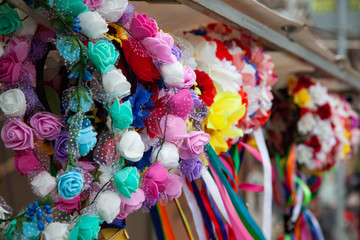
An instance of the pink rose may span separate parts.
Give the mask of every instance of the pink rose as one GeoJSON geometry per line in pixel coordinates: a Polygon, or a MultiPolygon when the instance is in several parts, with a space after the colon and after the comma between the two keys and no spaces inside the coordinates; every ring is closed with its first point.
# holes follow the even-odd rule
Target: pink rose
{"type": "Polygon", "coordinates": [[[167,199],[170,200],[176,199],[180,197],[183,184],[184,180],[181,176],[174,174],[170,174],[169,178],[169,182],[166,188],[164,193],[167,199]]]}
{"type": "Polygon", "coordinates": [[[193,69],[192,70],[189,66],[185,66],[184,69],[184,83],[182,87],[183,88],[189,88],[193,86],[196,80],[196,75],[193,69]]]}
{"type": "Polygon", "coordinates": [[[30,148],[34,148],[34,143],[33,130],[26,124],[21,120],[17,118],[15,119],[10,119],[6,121],[1,131],[1,137],[4,143],[6,148],[11,148],[14,150],[24,150],[30,148]]]}
{"type": "Polygon", "coordinates": [[[139,14],[135,12],[134,17],[131,22],[130,29],[130,31],[136,39],[140,40],[140,41],[148,37],[155,37],[158,31],[158,27],[156,21],[153,19],[148,17],[145,13],[141,14],[139,14]]]}
{"type": "Polygon", "coordinates": [[[162,39],[163,40],[167,43],[170,48],[171,49],[174,45],[174,41],[171,35],[167,33],[165,33],[161,30],[156,34],[156,38],[162,39]]]}
{"type": "Polygon", "coordinates": [[[18,151],[16,155],[14,157],[14,165],[16,170],[23,176],[28,176],[30,173],[41,170],[42,168],[41,164],[39,162],[36,158],[33,152],[34,151],[29,150],[27,151],[18,151]]]}
{"type": "Polygon", "coordinates": [[[182,89],[175,94],[170,98],[168,102],[169,108],[169,113],[177,116],[180,117],[185,120],[190,112],[193,108],[193,100],[191,96],[191,92],[187,89],[182,89]]]}
{"type": "Polygon", "coordinates": [[[172,143],[176,143],[185,137],[187,132],[186,129],[186,125],[185,121],[181,118],[171,114],[168,114],[167,119],[166,121],[166,116],[166,115],[161,118],[160,122],[161,136],[165,135],[164,134],[165,126],[165,121],[166,125],[165,140],[172,143]]]}
{"type": "Polygon", "coordinates": [[[199,157],[201,156],[203,152],[204,146],[205,145],[209,142],[210,136],[202,131],[192,131],[185,137],[182,144],[179,149],[179,152],[180,158],[184,159],[188,159],[192,158],[199,157]]]}
{"type": "Polygon", "coordinates": [[[61,211],[68,212],[70,213],[74,211],[74,210],[78,210],[78,212],[81,208],[80,195],[77,195],[77,196],[69,200],[68,200],[61,198],[57,201],[56,201],[54,205],[61,211]]]}
{"type": "Polygon", "coordinates": [[[141,189],[137,189],[137,191],[131,194],[131,198],[125,198],[121,197],[120,212],[117,217],[117,218],[122,219],[126,218],[128,215],[134,212],[140,208],[145,200],[145,195],[143,190],[141,189]]]}
{"type": "Polygon", "coordinates": [[[96,10],[101,7],[102,3],[102,0],[83,0],[83,3],[90,8],[94,10],[96,10]]]}
{"type": "Polygon", "coordinates": [[[158,164],[155,164],[152,166],[145,172],[143,180],[143,186],[142,188],[147,196],[150,197],[154,198],[159,199],[159,193],[164,192],[169,182],[169,175],[167,170],[162,166],[158,164]]]}
{"type": "Polygon", "coordinates": [[[10,52],[10,53],[0,58],[0,81],[4,83],[3,87],[4,86],[8,86],[17,84],[22,65],[22,63],[18,58],[17,54],[14,52],[10,52]]]}
{"type": "Polygon", "coordinates": [[[32,116],[30,120],[30,124],[34,129],[36,136],[41,140],[47,139],[48,140],[55,140],[55,139],[59,134],[61,130],[62,125],[57,116],[51,113],[47,112],[39,112],[32,116]]]}
{"type": "Polygon", "coordinates": [[[172,53],[171,48],[166,40],[160,38],[152,37],[146,37],[142,42],[144,46],[150,53],[153,58],[162,62],[171,63],[173,63],[178,60],[176,58],[172,53]]]}

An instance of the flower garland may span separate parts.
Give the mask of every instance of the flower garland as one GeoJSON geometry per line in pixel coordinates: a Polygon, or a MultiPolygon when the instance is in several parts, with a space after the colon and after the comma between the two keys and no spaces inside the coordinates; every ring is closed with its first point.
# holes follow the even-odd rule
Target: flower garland
{"type": "Polygon", "coordinates": [[[56,27],[56,34],[30,21],[21,21],[16,9],[5,1],[0,6],[0,32],[1,36],[0,53],[0,81],[1,85],[0,108],[7,119],[1,131],[1,137],[6,147],[16,151],[14,164],[19,173],[27,177],[34,192],[40,199],[29,205],[12,218],[10,211],[2,211],[1,222],[8,223],[3,235],[7,239],[31,239],[40,235],[47,239],[96,239],[102,222],[113,223],[141,208],[150,208],[160,201],[166,201],[179,198],[185,177],[191,181],[199,178],[203,164],[199,159],[211,137],[202,131],[201,122],[207,116],[203,109],[205,100],[201,101],[194,90],[189,89],[194,85],[197,75],[191,68],[180,62],[183,52],[174,43],[172,36],[158,29],[156,21],[145,14],[134,13],[134,7],[125,0],[84,1],[56,0],[51,2],[36,0],[25,2],[31,7],[36,9],[56,27]],[[53,66],[44,70],[45,61],[55,60],[53,66]],[[53,71],[49,84],[44,71],[53,71]]]}

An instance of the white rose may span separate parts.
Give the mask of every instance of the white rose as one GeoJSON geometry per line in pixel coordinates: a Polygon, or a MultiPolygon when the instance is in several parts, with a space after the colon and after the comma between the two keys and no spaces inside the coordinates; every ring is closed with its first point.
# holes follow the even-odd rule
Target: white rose
{"type": "Polygon", "coordinates": [[[318,105],[322,105],[326,103],[328,100],[328,95],[327,88],[323,86],[319,83],[315,83],[317,84],[310,86],[309,91],[310,98],[311,98],[314,103],[318,105]]]}
{"type": "Polygon", "coordinates": [[[108,30],[106,21],[102,18],[98,12],[88,11],[87,11],[78,15],[77,17],[80,21],[79,25],[83,28],[79,31],[91,39],[96,39],[102,37],[108,30]]]}
{"type": "Polygon", "coordinates": [[[307,114],[303,115],[297,123],[297,128],[300,133],[305,135],[313,130],[316,124],[316,121],[314,115],[310,113],[305,113],[307,114]]]}
{"type": "Polygon", "coordinates": [[[31,187],[32,185],[35,194],[41,197],[44,197],[53,190],[56,186],[56,179],[52,176],[46,171],[43,171],[34,177],[31,182],[31,187]]]}
{"type": "Polygon", "coordinates": [[[296,159],[298,163],[303,164],[310,170],[312,170],[316,168],[315,161],[313,158],[313,148],[310,147],[303,144],[301,144],[296,147],[296,159]]]}
{"type": "Polygon", "coordinates": [[[158,156],[158,163],[167,169],[172,169],[176,168],[179,164],[179,155],[177,147],[173,144],[168,142],[165,142],[160,151],[160,146],[153,151],[151,158],[152,162],[155,162],[156,158],[157,154],[158,156]]]}
{"type": "Polygon", "coordinates": [[[128,4],[128,0],[104,0],[100,9],[97,10],[103,17],[107,19],[111,22],[115,22],[119,20],[122,15],[125,11],[128,4]]]}
{"type": "Polygon", "coordinates": [[[44,231],[42,232],[45,240],[68,240],[69,238],[69,234],[68,227],[69,229],[69,224],[56,222],[52,222],[54,223],[51,223],[46,226],[44,231]]]}
{"type": "Polygon", "coordinates": [[[131,85],[127,80],[120,69],[118,69],[114,68],[107,72],[103,75],[103,77],[102,81],[105,92],[111,97],[122,97],[127,95],[131,93],[130,92],[131,85]]]}
{"type": "Polygon", "coordinates": [[[173,87],[180,86],[184,83],[184,74],[183,65],[178,61],[176,61],[176,62],[168,64],[165,64],[160,67],[160,72],[166,85],[169,87],[173,87]]]}
{"type": "Polygon", "coordinates": [[[318,120],[318,121],[315,128],[313,130],[313,134],[317,135],[320,140],[326,140],[334,137],[334,133],[333,129],[329,120],[318,120]]]}
{"type": "Polygon", "coordinates": [[[140,135],[137,132],[133,131],[129,131],[122,135],[120,142],[117,144],[117,148],[120,154],[126,159],[130,161],[136,162],[140,160],[142,158],[145,148],[144,144],[141,139],[140,135]]]}
{"type": "Polygon", "coordinates": [[[24,93],[19,89],[11,89],[4,92],[0,95],[0,107],[2,111],[6,116],[10,116],[12,117],[24,115],[24,114],[26,110],[26,99],[24,93]]]}
{"type": "Polygon", "coordinates": [[[96,208],[102,220],[108,222],[106,223],[111,223],[116,217],[119,214],[121,201],[120,196],[116,193],[111,191],[107,191],[99,194],[97,199],[96,202],[96,208]]]}

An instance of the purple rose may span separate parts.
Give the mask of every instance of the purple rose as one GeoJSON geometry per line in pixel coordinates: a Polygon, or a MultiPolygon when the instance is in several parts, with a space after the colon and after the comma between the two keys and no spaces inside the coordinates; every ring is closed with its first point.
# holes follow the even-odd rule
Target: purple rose
{"type": "Polygon", "coordinates": [[[39,112],[37,113],[31,117],[30,121],[30,125],[34,128],[35,134],[38,138],[38,139],[42,140],[46,139],[49,140],[53,140],[57,137],[61,130],[62,125],[57,116],[51,113],[47,112],[39,112]]]}
{"type": "Polygon", "coordinates": [[[182,144],[179,149],[179,152],[180,158],[184,159],[188,159],[196,157],[200,157],[202,155],[204,146],[205,145],[209,142],[210,136],[202,131],[192,131],[185,137],[182,144]]]}
{"type": "Polygon", "coordinates": [[[60,133],[55,140],[54,149],[54,154],[57,160],[61,162],[63,162],[67,161],[68,157],[68,139],[69,133],[64,131],[60,133]]]}
{"type": "Polygon", "coordinates": [[[17,84],[22,65],[22,63],[18,58],[17,54],[15,52],[11,52],[6,55],[0,58],[0,81],[4,83],[3,87],[17,84]]]}
{"type": "Polygon", "coordinates": [[[48,47],[46,43],[36,38],[34,38],[31,43],[31,47],[30,51],[29,56],[28,56],[30,60],[38,60],[42,58],[46,53],[48,49],[48,47]]]}
{"type": "Polygon", "coordinates": [[[17,118],[15,119],[10,119],[6,121],[1,131],[1,137],[5,145],[5,147],[10,148],[14,150],[24,150],[30,148],[34,148],[34,144],[33,131],[30,127],[21,120],[17,118]]]}
{"type": "Polygon", "coordinates": [[[96,10],[101,7],[102,3],[102,0],[83,0],[83,4],[84,4],[90,8],[94,10],[96,10]]]}
{"type": "Polygon", "coordinates": [[[180,169],[183,174],[187,177],[189,181],[192,181],[200,177],[201,175],[201,171],[203,167],[202,161],[196,158],[191,159],[183,160],[180,163],[180,169]]]}
{"type": "Polygon", "coordinates": [[[33,111],[36,106],[41,107],[39,108],[43,109],[43,107],[40,102],[37,95],[34,91],[35,90],[28,88],[24,88],[26,89],[21,89],[25,95],[26,99],[27,106],[26,111],[27,116],[29,114],[33,111]]]}

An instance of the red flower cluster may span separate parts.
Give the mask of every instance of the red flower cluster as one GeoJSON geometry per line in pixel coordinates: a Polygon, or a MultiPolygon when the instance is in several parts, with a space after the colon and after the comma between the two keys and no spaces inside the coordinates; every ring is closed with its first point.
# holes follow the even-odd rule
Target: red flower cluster
{"type": "Polygon", "coordinates": [[[206,105],[210,107],[214,102],[214,98],[217,93],[215,86],[211,78],[205,72],[197,70],[195,70],[196,76],[196,80],[198,84],[197,88],[198,87],[201,91],[201,94],[199,98],[203,101],[204,101],[206,105]]]}

